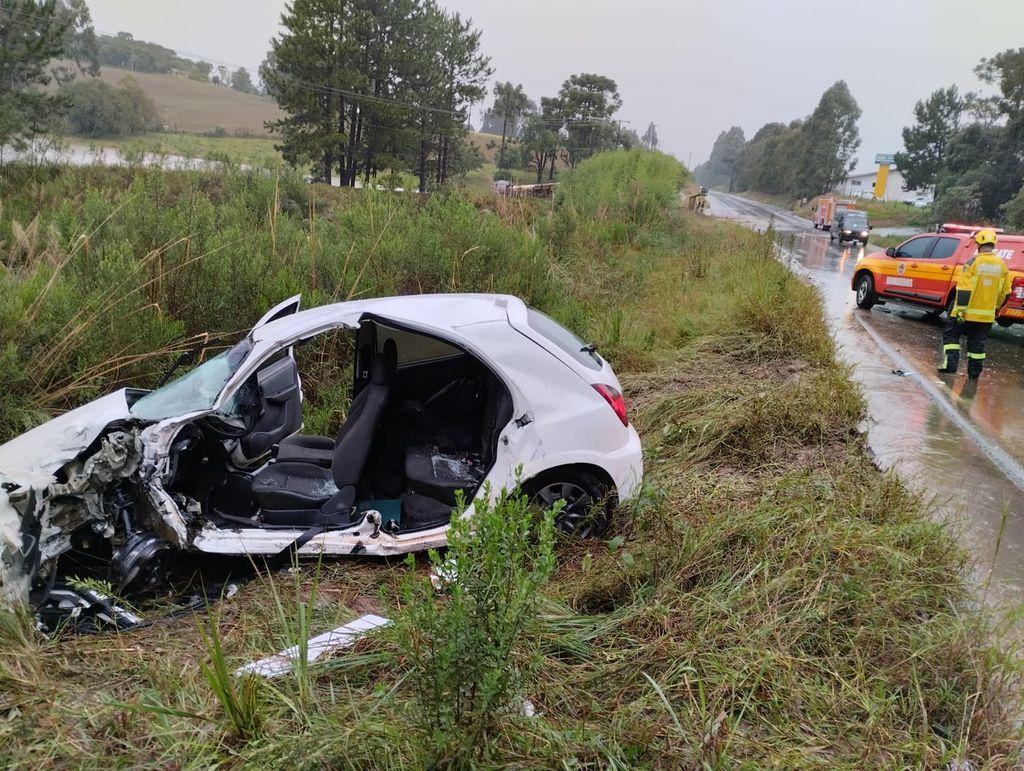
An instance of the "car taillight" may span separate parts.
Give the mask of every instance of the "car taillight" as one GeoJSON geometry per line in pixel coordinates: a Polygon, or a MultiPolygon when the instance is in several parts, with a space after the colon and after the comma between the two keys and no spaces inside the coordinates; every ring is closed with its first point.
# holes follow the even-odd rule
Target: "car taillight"
{"type": "Polygon", "coordinates": [[[1017,276],[1013,279],[1012,288],[1013,294],[1016,299],[1024,301],[1024,277],[1017,276]]]}
{"type": "Polygon", "coordinates": [[[624,426],[628,426],[628,420],[626,404],[623,395],[613,386],[602,384],[593,384],[593,388],[606,400],[613,410],[624,426]]]}

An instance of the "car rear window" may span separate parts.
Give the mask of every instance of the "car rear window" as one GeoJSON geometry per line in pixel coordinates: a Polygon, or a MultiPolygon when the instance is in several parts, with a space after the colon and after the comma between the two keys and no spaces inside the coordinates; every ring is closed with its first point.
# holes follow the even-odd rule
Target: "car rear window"
{"type": "Polygon", "coordinates": [[[930,256],[933,259],[940,260],[950,258],[956,251],[961,243],[959,239],[949,238],[938,238],[935,246],[930,256]]]}
{"type": "Polygon", "coordinates": [[[377,330],[377,348],[378,352],[382,351],[385,343],[389,339],[394,341],[396,345],[399,365],[411,364],[448,358],[463,355],[461,350],[443,341],[427,336],[404,330],[378,325],[377,330]]]}
{"type": "Polygon", "coordinates": [[[601,370],[604,362],[594,350],[572,332],[542,312],[529,307],[528,312],[528,323],[530,327],[566,353],[579,363],[593,370],[601,370]]]}

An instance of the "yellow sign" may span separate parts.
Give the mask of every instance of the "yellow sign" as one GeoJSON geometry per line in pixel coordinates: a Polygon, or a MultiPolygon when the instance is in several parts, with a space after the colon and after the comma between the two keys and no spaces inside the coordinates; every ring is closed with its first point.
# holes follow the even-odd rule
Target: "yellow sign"
{"type": "Polygon", "coordinates": [[[884,199],[888,180],[890,166],[887,162],[879,166],[873,193],[876,199],[884,199]]]}

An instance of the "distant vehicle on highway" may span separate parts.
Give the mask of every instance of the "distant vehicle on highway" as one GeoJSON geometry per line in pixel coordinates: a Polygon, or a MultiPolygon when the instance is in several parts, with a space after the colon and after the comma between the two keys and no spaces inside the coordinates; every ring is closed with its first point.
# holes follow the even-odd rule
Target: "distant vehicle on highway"
{"type": "MultiPolygon", "coordinates": [[[[972,238],[978,227],[948,224],[939,228],[938,232],[914,236],[898,246],[860,258],[856,264],[851,285],[856,294],[857,305],[863,309],[890,302],[922,308],[934,315],[948,314],[953,305],[956,283],[963,266],[977,251],[972,238]]],[[[1024,322],[1024,236],[1000,234],[995,251],[1007,262],[1012,283],[1012,291],[1005,304],[997,312],[996,322],[1005,327],[1024,322]]]]}
{"type": "Polygon", "coordinates": [[[868,218],[866,212],[860,210],[847,208],[839,211],[834,219],[830,232],[830,241],[838,240],[841,244],[845,241],[860,241],[863,245],[867,244],[871,227],[868,222],[868,218]]]}
{"type": "Polygon", "coordinates": [[[856,204],[853,200],[838,199],[832,194],[818,197],[815,202],[814,209],[815,218],[813,223],[815,228],[827,231],[831,231],[835,218],[846,209],[856,208],[856,204]]]}

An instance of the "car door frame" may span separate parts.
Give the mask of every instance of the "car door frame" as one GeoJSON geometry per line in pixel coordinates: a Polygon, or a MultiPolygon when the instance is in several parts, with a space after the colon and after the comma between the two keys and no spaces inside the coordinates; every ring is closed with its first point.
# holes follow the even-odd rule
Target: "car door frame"
{"type": "Polygon", "coordinates": [[[928,259],[937,242],[938,234],[920,234],[907,239],[897,247],[894,255],[887,258],[886,266],[887,270],[882,273],[885,278],[884,286],[875,290],[881,295],[886,296],[912,303],[930,305],[934,303],[929,296],[920,292],[910,291],[916,288],[913,282],[916,276],[906,274],[912,265],[911,260],[918,260],[922,261],[928,259]],[[900,257],[900,251],[905,245],[917,240],[930,239],[931,243],[921,256],[900,257]],[[911,282],[907,284],[900,283],[904,281],[911,282]]]}

